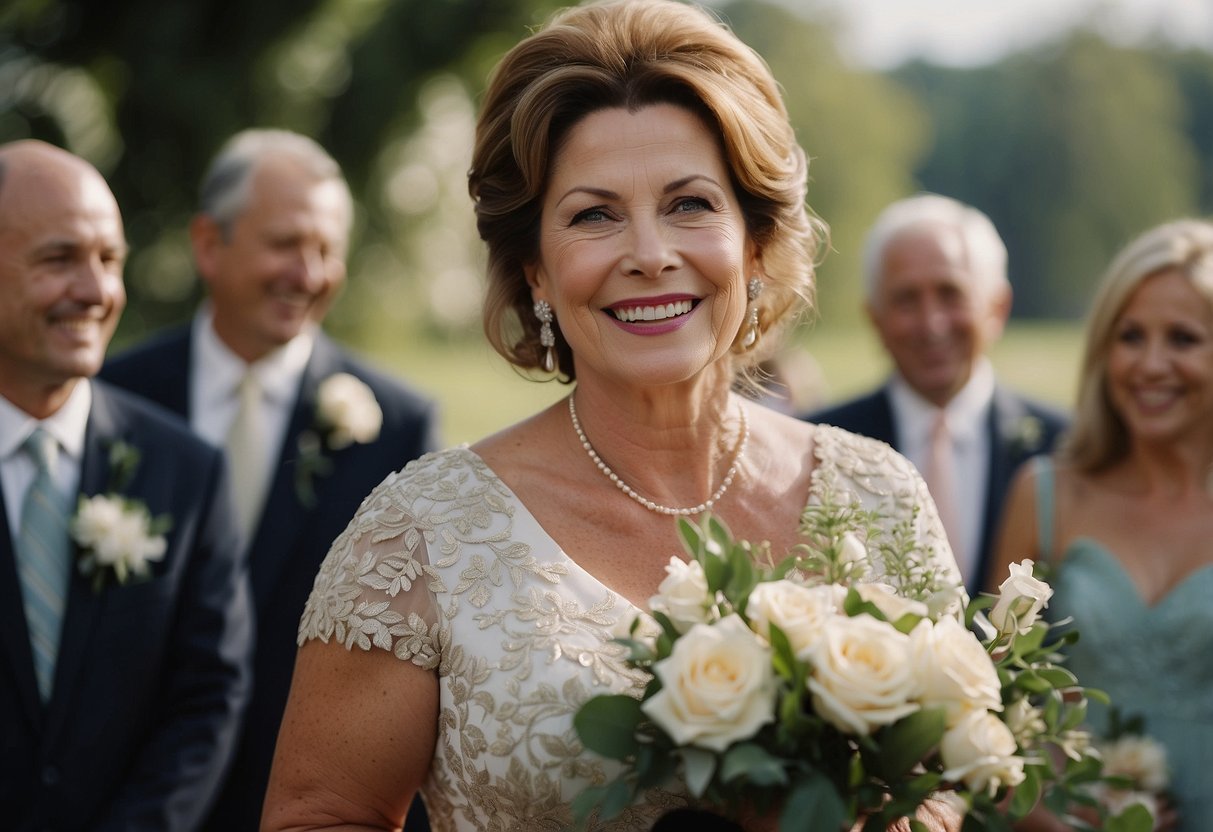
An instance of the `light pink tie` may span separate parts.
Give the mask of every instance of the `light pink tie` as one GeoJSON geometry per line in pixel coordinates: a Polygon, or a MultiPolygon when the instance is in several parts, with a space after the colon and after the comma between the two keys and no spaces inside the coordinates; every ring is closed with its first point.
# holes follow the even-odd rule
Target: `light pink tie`
{"type": "Polygon", "coordinates": [[[952,441],[945,410],[939,409],[936,414],[931,432],[928,458],[923,473],[924,479],[935,503],[950,544],[959,561],[961,555],[956,551],[961,542],[959,534],[958,512],[954,480],[954,469],[955,465],[952,441]]]}

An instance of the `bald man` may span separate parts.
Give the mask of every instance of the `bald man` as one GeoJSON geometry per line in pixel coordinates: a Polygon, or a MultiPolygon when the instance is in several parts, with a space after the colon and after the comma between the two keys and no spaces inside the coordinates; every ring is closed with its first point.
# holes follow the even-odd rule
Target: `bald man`
{"type": "Polygon", "coordinates": [[[0,145],[0,503],[0,815],[9,830],[193,830],[210,806],[231,756],[250,686],[253,607],[222,454],[193,435],[182,421],[156,406],[93,379],[125,305],[123,266],[128,250],[118,206],[102,176],[85,161],[49,144],[27,141],[0,145]]]}

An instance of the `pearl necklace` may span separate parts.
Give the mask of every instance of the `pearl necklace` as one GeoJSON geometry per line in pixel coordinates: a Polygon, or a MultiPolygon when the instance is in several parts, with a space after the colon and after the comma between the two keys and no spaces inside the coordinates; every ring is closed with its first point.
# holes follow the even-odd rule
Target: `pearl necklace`
{"type": "Polygon", "coordinates": [[[568,405],[573,427],[579,440],[596,467],[620,490],[629,497],[650,511],[666,515],[689,516],[703,513],[711,509],[723,496],[731,484],[736,474],[739,463],[743,457],[749,434],[748,423],[744,406],[739,407],[741,423],[741,434],[731,463],[720,485],[709,499],[694,507],[676,508],[664,506],[646,498],[637,492],[626,483],[602,460],[589,441],[579,422],[574,401],[574,395],[568,397],[568,405]]]}

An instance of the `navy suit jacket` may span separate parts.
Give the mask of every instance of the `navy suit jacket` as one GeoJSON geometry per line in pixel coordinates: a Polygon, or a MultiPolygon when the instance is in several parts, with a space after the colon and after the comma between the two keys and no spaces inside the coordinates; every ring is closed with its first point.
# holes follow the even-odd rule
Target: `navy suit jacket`
{"type": "Polygon", "coordinates": [[[253,613],[239,534],[232,515],[224,456],[194,436],[178,419],[126,393],[94,381],[92,405],[87,425],[79,491],[83,497],[111,492],[108,450],[118,440],[138,448],[141,461],[122,494],[144,502],[153,516],[171,516],[164,559],[153,564],[150,580],[122,585],[111,582],[99,591],[73,567],[51,699],[44,707],[37,692],[7,513],[0,508],[0,715],[0,826],[12,830],[188,831],[197,828],[215,797],[238,738],[239,719],[250,693],[253,613]]]}
{"type": "MultiPolygon", "coordinates": [[[[1067,418],[1059,410],[1026,398],[997,384],[986,424],[990,451],[977,568],[966,584],[971,597],[983,589],[1002,507],[1010,481],[1017,467],[1033,455],[1049,452],[1067,424],[1067,418]]],[[[886,442],[898,450],[898,434],[888,388],[884,386],[868,394],[807,415],[807,421],[829,424],[886,442]]]]}
{"type": "MultiPolygon", "coordinates": [[[[257,617],[258,637],[254,665],[254,692],[235,761],[214,812],[205,828],[221,832],[256,830],[294,665],[299,619],[320,565],[334,539],[346,528],[365,496],[388,475],[428,451],[438,449],[436,412],[433,403],[401,384],[358,361],[323,334],[318,334],[305,371],[266,501],[249,550],[249,563],[257,617]],[[378,440],[327,453],[333,464],[330,473],[312,478],[315,499],[309,504],[302,502],[296,488],[299,436],[313,427],[319,383],[335,373],[350,373],[370,386],[383,412],[383,426],[378,440]]],[[[191,329],[186,325],[158,336],[105,364],[101,376],[190,418],[191,329]]]]}

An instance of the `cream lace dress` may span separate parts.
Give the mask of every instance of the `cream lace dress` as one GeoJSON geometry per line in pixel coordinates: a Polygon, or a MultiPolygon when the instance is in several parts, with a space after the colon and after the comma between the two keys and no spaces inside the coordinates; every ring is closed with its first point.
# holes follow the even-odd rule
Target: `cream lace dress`
{"type": "MultiPolygon", "coordinates": [[[[572,715],[587,698],[605,692],[642,691],[643,679],[622,661],[620,648],[610,641],[638,610],[584,571],[554,543],[501,479],[471,449],[460,447],[426,455],[386,479],[366,499],[347,529],[334,543],[318,575],[300,625],[299,642],[335,639],[350,648],[390,650],[400,659],[437,672],[440,686],[439,738],[423,795],[434,832],[454,830],[567,830],[571,824],[570,801],[589,784],[605,782],[617,773],[612,762],[583,751],[572,726],[572,715]]],[[[917,505],[916,532],[946,562],[941,567],[960,582],[936,513],[917,471],[887,445],[828,426],[817,426],[814,447],[818,464],[805,502],[846,495],[895,519],[908,518],[917,505]]],[[[687,803],[683,794],[661,791],[602,829],[647,830],[664,811],[687,803]]]]}

